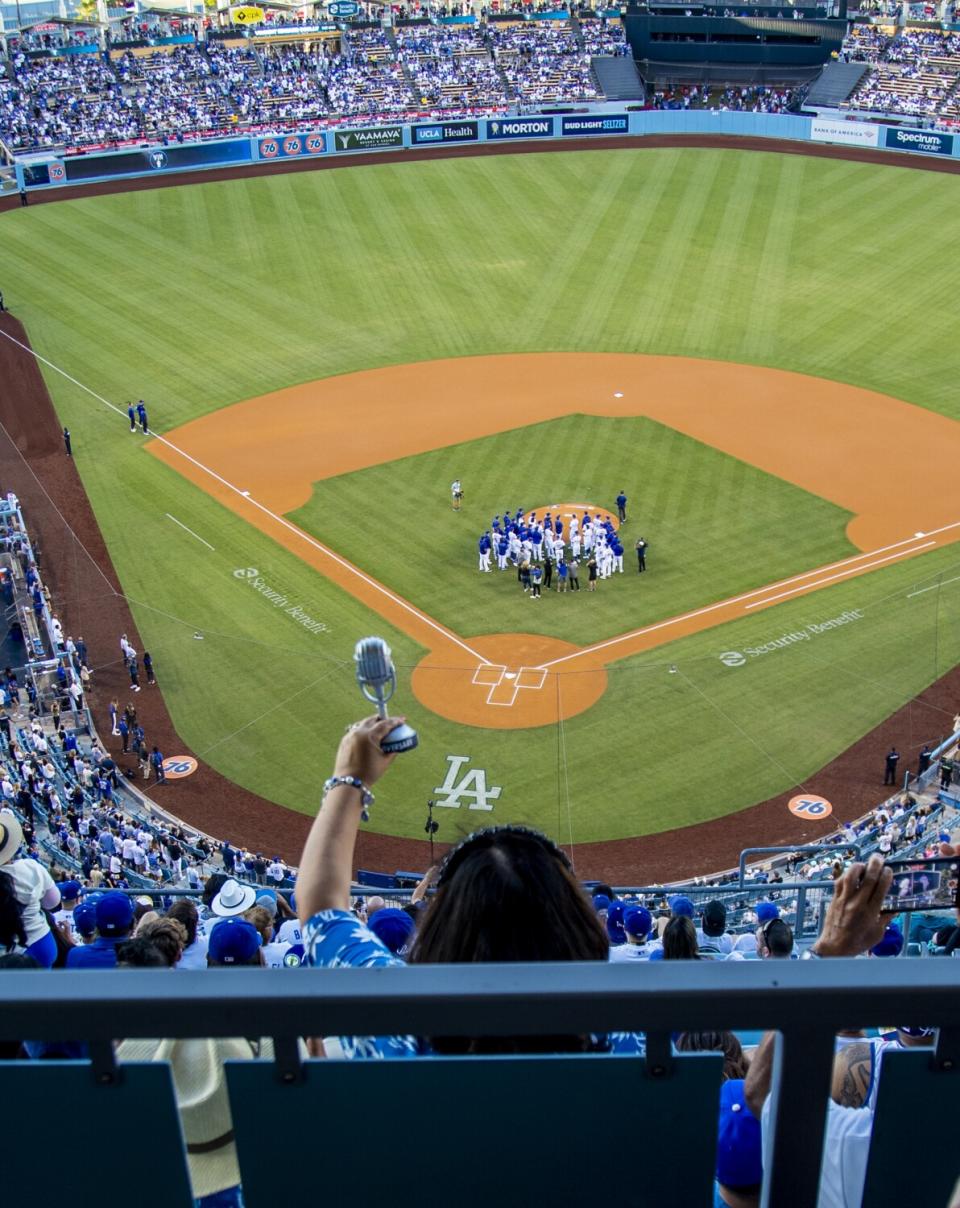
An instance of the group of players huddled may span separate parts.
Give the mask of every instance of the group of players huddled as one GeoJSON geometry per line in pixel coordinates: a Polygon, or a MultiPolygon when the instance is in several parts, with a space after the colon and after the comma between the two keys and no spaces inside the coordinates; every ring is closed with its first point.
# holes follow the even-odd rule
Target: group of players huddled
{"type": "Polygon", "coordinates": [[[570,515],[566,524],[561,516],[547,512],[541,521],[536,512],[525,513],[519,508],[514,516],[507,512],[492,519],[491,527],[478,538],[479,572],[492,572],[491,559],[495,557],[498,571],[516,568],[520,585],[535,599],[540,597],[541,587],[551,588],[556,573],[558,591],[579,590],[579,574],[581,562],[586,562],[588,590],[596,590],[596,581],[623,572],[624,549],[613,520],[598,513],[593,516],[586,510],[581,517],[570,515]]]}

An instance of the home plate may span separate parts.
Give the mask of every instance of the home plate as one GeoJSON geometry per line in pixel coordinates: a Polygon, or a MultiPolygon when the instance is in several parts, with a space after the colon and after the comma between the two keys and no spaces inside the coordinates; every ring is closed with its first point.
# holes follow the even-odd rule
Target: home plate
{"type": "Polygon", "coordinates": [[[504,678],[509,679],[507,680],[512,680],[516,679],[516,673],[505,672],[504,678]]]}
{"type": "Polygon", "coordinates": [[[614,397],[619,399],[623,397],[623,393],[621,392],[615,392],[614,397]]]}

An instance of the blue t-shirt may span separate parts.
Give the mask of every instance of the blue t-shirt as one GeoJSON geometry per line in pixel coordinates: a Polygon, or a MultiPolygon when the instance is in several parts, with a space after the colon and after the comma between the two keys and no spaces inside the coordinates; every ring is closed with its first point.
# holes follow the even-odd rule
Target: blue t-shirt
{"type": "MultiPolygon", "coordinates": [[[[327,910],[315,914],[306,924],[302,938],[308,966],[329,968],[356,967],[375,968],[405,964],[400,958],[391,953],[371,931],[351,911],[327,910]]],[[[432,1054],[426,1039],[409,1036],[381,1036],[377,1037],[339,1037],[344,1055],[347,1059],[397,1057],[412,1057],[432,1054]]],[[[638,1056],[645,1056],[645,1036],[641,1033],[612,1033],[592,1038],[596,1051],[638,1056]]]]}

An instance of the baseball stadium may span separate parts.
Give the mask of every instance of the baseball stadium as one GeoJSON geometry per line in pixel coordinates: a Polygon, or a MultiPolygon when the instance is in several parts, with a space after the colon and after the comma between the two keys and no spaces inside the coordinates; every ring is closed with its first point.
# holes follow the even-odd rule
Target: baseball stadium
{"type": "MultiPolygon", "coordinates": [[[[255,900],[269,863],[286,894],[324,832],[322,803],[351,791],[343,753],[370,712],[354,652],[360,638],[381,637],[394,661],[388,708],[418,733],[417,747],[395,757],[351,846],[344,874],[358,900],[376,890],[400,908],[429,869],[484,827],[545,837],[590,891],[613,945],[625,910],[665,907],[668,886],[699,911],[711,885],[749,937],[769,904],[795,931],[795,955],[829,933],[829,895],[870,852],[927,860],[954,855],[960,722],[960,354],[957,343],[960,33],[951,6],[746,5],[745,11],[642,2],[607,12],[542,5],[318,5],[206,10],[36,3],[0,9],[0,476],[5,614],[4,798],[28,847],[82,892],[199,894],[208,874],[255,900]],[[113,801],[147,827],[157,860],[92,857],[73,822],[113,801]],[[57,789],[33,797],[16,749],[33,731],[57,789]],[[800,905],[761,901],[783,876],[811,880],[812,924],[800,905]],[[587,533],[620,554],[597,572],[587,533]]],[[[750,1179],[756,1204],[839,1204],[790,1148],[785,1107],[777,1130],[778,1181],[750,1179]]],[[[925,981],[941,1062],[960,1026],[946,960],[925,981]]],[[[882,1158],[880,1121],[905,1122],[877,1112],[862,1204],[883,1204],[908,1173],[882,1158]]],[[[584,1203],[587,1185],[575,1169],[568,1189],[519,1181],[502,1203],[584,1203]]],[[[948,934],[916,936],[907,912],[896,951],[953,953],[948,934]]],[[[957,1173],[947,1161],[917,1202],[945,1204],[957,1173]]],[[[895,1012],[906,990],[870,970],[879,1003],[895,1012]]],[[[191,1158],[189,1201],[166,1189],[154,1203],[209,1202],[191,1158]]],[[[245,1203],[262,1204],[237,1122],[245,1203]]],[[[701,1188],[678,1200],[654,1180],[645,1203],[706,1203],[701,1188]]],[[[826,1032],[845,1026],[824,983],[826,1032]]],[[[436,1005],[457,999],[453,981],[438,986],[436,1005]]]]}

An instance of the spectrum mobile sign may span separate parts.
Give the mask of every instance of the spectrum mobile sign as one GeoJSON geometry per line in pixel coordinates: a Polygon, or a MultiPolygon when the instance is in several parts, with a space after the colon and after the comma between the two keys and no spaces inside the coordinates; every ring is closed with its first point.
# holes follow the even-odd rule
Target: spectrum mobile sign
{"type": "Polygon", "coordinates": [[[757,658],[769,653],[811,640],[825,633],[862,619],[864,614],[862,610],[853,609],[819,623],[810,623],[804,628],[785,633],[761,645],[744,647],[741,651],[725,651],[719,655],[720,661],[729,667],[743,666],[748,660],[757,658]]]}

